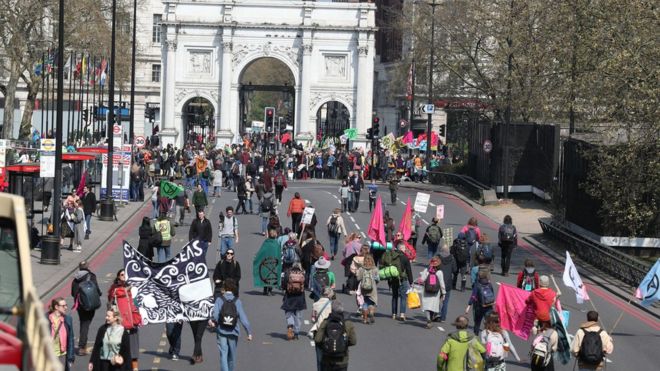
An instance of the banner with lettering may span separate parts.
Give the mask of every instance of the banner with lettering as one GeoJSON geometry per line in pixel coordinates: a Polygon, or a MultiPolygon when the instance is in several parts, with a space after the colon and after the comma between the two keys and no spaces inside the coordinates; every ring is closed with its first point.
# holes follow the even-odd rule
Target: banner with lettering
{"type": "Polygon", "coordinates": [[[534,324],[535,316],[532,306],[525,303],[531,293],[510,285],[502,283],[498,291],[495,304],[496,310],[500,315],[501,328],[511,331],[515,335],[527,341],[534,324]]]}
{"type": "Polygon", "coordinates": [[[208,243],[196,240],[184,246],[180,252],[167,262],[163,263],[156,263],[149,260],[132,247],[128,242],[124,241],[123,246],[124,264],[127,281],[133,288],[134,298],[145,324],[154,323],[173,323],[181,320],[186,321],[209,319],[214,305],[212,288],[206,263],[206,254],[208,243]]]}

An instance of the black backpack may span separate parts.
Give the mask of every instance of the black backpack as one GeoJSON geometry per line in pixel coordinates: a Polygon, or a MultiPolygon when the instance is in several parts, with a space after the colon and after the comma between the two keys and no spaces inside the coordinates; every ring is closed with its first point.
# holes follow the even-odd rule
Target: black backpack
{"type": "Polygon", "coordinates": [[[100,307],[101,303],[98,286],[95,282],[91,280],[91,274],[88,274],[86,280],[80,283],[79,286],[78,297],[80,308],[86,311],[94,311],[100,307]]]}
{"type": "Polygon", "coordinates": [[[321,346],[322,351],[324,356],[337,358],[345,356],[348,348],[348,338],[343,321],[342,320],[329,318],[327,324],[321,346]]]}
{"type": "Polygon", "coordinates": [[[333,216],[335,215],[331,216],[328,226],[328,231],[329,233],[334,235],[338,233],[337,232],[339,228],[337,221],[338,221],[338,216],[333,216]]]}
{"type": "Polygon", "coordinates": [[[272,209],[272,200],[271,202],[270,198],[264,198],[264,199],[261,204],[261,211],[265,213],[270,212],[272,209]]]}
{"type": "Polygon", "coordinates": [[[587,365],[596,366],[600,364],[605,356],[603,349],[603,345],[600,333],[604,330],[594,331],[587,331],[583,329],[584,334],[578,355],[580,362],[587,365]]]}
{"type": "Polygon", "coordinates": [[[510,224],[504,224],[502,228],[501,241],[501,242],[508,243],[513,243],[515,239],[515,228],[510,224]]]}
{"type": "Polygon", "coordinates": [[[465,239],[458,238],[454,240],[452,250],[458,264],[461,265],[467,262],[469,258],[469,250],[465,239]]]}
{"type": "Polygon", "coordinates": [[[325,269],[317,269],[314,274],[313,279],[313,291],[320,296],[324,289],[330,285],[330,280],[328,275],[328,271],[325,269]]]}
{"type": "Polygon", "coordinates": [[[236,326],[238,322],[238,313],[237,308],[235,303],[235,299],[230,300],[228,299],[223,299],[224,301],[219,314],[218,323],[220,327],[226,330],[233,330],[236,326]]]}

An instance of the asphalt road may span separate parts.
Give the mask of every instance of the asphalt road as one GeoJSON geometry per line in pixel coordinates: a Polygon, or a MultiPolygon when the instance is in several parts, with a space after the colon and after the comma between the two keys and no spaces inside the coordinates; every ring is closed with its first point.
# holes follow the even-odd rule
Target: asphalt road
{"type": "MultiPolygon", "coordinates": [[[[264,239],[259,233],[260,220],[257,215],[239,215],[240,243],[236,246],[237,257],[242,266],[243,275],[240,295],[252,326],[255,339],[247,343],[243,330],[238,349],[237,370],[305,370],[315,370],[315,353],[309,339],[304,337],[290,343],[286,339],[286,325],[283,312],[280,308],[282,297],[280,293],[270,297],[261,295],[261,291],[252,288],[252,259],[264,239]]],[[[379,306],[375,325],[364,325],[354,318],[359,343],[350,350],[350,370],[434,370],[436,356],[448,333],[454,329],[449,323],[436,323],[432,329],[425,329],[425,314],[419,310],[408,311],[408,321],[402,323],[391,319],[389,289],[384,281],[379,286],[379,306]]],[[[608,331],[623,311],[623,316],[615,331],[615,351],[608,363],[608,370],[623,370],[629,365],[638,370],[657,370],[654,352],[658,351],[660,328],[660,321],[635,308],[603,289],[592,285],[585,278],[593,304],[601,314],[602,321],[608,331]]],[[[219,370],[219,356],[214,334],[207,332],[204,337],[204,363],[193,366],[188,364],[193,345],[191,329],[186,325],[183,330],[181,360],[175,362],[167,358],[168,347],[163,325],[150,325],[140,329],[140,370],[182,370],[186,369],[219,370]]],[[[554,273],[564,294],[562,300],[564,308],[571,311],[569,332],[574,334],[579,323],[585,320],[585,312],[592,309],[590,302],[578,306],[572,292],[561,284],[563,265],[522,242],[522,247],[514,252],[510,277],[499,276],[499,252],[497,248],[493,281],[514,284],[515,276],[525,259],[530,257],[536,261],[540,273],[554,273]]],[[[328,240],[323,225],[334,208],[339,207],[338,186],[309,182],[292,183],[285,193],[279,210],[283,226],[290,226],[290,219],[286,217],[286,207],[295,190],[316,209],[318,238],[326,247],[328,240]]],[[[427,223],[435,214],[435,205],[445,204],[445,219],[442,227],[454,227],[454,235],[470,216],[476,216],[483,231],[493,238],[499,223],[488,219],[454,196],[434,192],[431,198],[431,206],[423,216],[427,223]]],[[[102,291],[106,291],[123,263],[119,248],[114,251],[99,255],[92,263],[99,278],[102,291]]],[[[344,217],[348,231],[366,232],[370,216],[364,191],[359,210],[344,217]]],[[[416,191],[401,189],[397,205],[389,205],[389,193],[385,187],[381,187],[384,204],[397,223],[401,219],[408,196],[414,202],[416,191]]],[[[236,206],[235,193],[225,191],[221,197],[213,200],[207,211],[213,226],[217,226],[218,214],[229,205],[236,206]]],[[[509,357],[507,370],[527,370],[529,344],[513,336],[513,343],[523,360],[519,363],[509,357]]],[[[470,293],[454,291],[451,297],[448,318],[453,319],[464,311],[470,293]]],[[[137,246],[137,225],[128,225],[117,237],[125,237],[133,246],[137,246]]],[[[185,226],[177,229],[175,246],[183,247],[192,215],[187,215],[185,226]]],[[[418,240],[418,262],[412,266],[416,274],[424,268],[426,249],[418,240]]],[[[98,311],[90,330],[90,346],[105,314],[98,311]]],[[[338,288],[344,282],[343,267],[335,260],[331,268],[336,274],[338,288]]],[[[353,297],[339,293],[338,298],[347,310],[355,308],[353,297]]],[[[88,357],[77,357],[74,370],[87,370],[88,357]]],[[[215,250],[208,249],[207,260],[210,268],[214,267],[215,250]]],[[[306,320],[303,330],[309,329],[310,309],[303,313],[306,320]]],[[[573,370],[572,362],[566,365],[556,365],[556,370],[573,370]]],[[[78,332],[77,315],[74,313],[74,330],[78,332]]],[[[307,306],[311,309],[312,302],[308,299],[307,306]]],[[[69,293],[68,282],[64,293],[69,293]]],[[[423,223],[421,231],[427,226],[423,223]]]]}

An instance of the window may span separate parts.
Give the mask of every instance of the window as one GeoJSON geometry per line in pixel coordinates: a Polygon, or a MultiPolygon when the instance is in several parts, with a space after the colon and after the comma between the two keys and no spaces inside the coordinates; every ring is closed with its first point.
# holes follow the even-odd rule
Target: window
{"type": "Polygon", "coordinates": [[[162,20],[162,15],[160,14],[153,14],[153,21],[152,38],[152,42],[155,43],[161,43],[161,26],[160,24],[162,20]]]}
{"type": "Polygon", "coordinates": [[[152,72],[151,81],[154,82],[160,82],[161,66],[160,64],[153,64],[152,67],[152,72]]]}

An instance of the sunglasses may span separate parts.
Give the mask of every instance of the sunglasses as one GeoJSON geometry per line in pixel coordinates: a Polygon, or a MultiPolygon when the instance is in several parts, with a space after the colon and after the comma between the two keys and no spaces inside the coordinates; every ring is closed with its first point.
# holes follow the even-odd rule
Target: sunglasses
{"type": "Polygon", "coordinates": [[[233,253],[228,252],[228,253],[225,254],[228,255],[229,257],[229,255],[233,256],[235,254],[233,253]]]}

